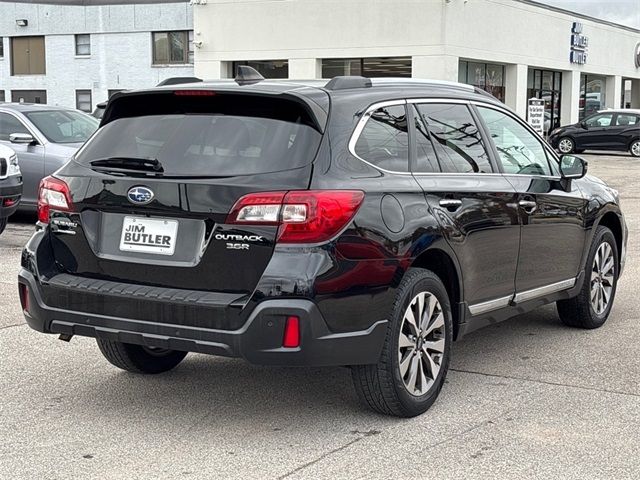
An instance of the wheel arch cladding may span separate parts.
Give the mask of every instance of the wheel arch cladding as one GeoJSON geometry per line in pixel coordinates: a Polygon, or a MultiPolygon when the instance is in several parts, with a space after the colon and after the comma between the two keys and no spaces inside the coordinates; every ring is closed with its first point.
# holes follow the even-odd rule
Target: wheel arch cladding
{"type": "Polygon", "coordinates": [[[458,334],[459,325],[464,319],[460,318],[460,309],[456,307],[458,303],[462,301],[461,294],[462,296],[461,278],[457,268],[453,260],[449,254],[442,250],[433,248],[425,251],[418,256],[410,266],[414,268],[423,268],[431,271],[438,276],[445,286],[450,301],[453,318],[453,338],[456,339],[458,334]]]}
{"type": "Polygon", "coordinates": [[[605,213],[598,224],[599,226],[603,226],[609,228],[612,232],[616,241],[616,244],[618,252],[618,262],[620,262],[620,258],[623,246],[622,244],[623,238],[622,224],[620,219],[616,213],[610,211],[610,212],[605,213]]]}

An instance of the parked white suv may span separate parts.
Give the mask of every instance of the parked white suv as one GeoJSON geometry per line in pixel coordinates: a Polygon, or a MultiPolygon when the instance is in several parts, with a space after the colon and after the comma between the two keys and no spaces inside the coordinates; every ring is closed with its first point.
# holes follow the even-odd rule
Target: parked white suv
{"type": "Polygon", "coordinates": [[[22,176],[15,151],[8,147],[0,144],[0,235],[6,227],[8,217],[15,212],[18,207],[22,193],[22,176]]]}

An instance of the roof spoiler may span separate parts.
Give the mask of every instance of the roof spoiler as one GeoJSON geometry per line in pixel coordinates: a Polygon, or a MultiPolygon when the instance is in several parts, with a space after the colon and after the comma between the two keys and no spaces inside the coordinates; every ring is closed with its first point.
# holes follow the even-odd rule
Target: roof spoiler
{"type": "Polygon", "coordinates": [[[236,76],[234,80],[239,85],[250,85],[258,83],[265,80],[265,79],[258,71],[253,68],[249,66],[243,65],[237,66],[236,76]]]}
{"type": "Polygon", "coordinates": [[[338,90],[360,88],[368,88],[372,86],[372,82],[370,78],[359,76],[336,76],[329,81],[324,87],[328,90],[338,90]]]}

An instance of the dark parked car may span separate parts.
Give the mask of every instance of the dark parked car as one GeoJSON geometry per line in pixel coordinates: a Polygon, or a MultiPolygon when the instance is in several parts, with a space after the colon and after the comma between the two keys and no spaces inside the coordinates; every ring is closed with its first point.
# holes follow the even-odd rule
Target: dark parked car
{"type": "Polygon", "coordinates": [[[22,192],[22,177],[17,157],[14,151],[10,148],[0,144],[0,234],[5,230],[9,216],[13,214],[17,209],[19,205],[22,192]]]}
{"type": "Polygon", "coordinates": [[[92,117],[77,110],[39,104],[0,103],[0,144],[12,148],[17,154],[21,169],[24,183],[22,200],[18,209],[36,211],[38,187],[41,180],[55,171],[68,161],[84,142],[98,128],[98,121],[92,117]]]}
{"type": "Polygon", "coordinates": [[[580,153],[587,149],[622,151],[627,151],[636,157],[640,157],[640,110],[621,109],[601,111],[588,117],[576,124],[557,128],[549,135],[549,143],[562,154],[575,153],[580,153]]]}
{"type": "Polygon", "coordinates": [[[558,157],[530,127],[493,97],[466,85],[419,81],[337,77],[327,83],[266,82],[246,74],[241,80],[126,92],[110,100],[99,131],[69,163],[41,183],[38,229],[25,247],[19,277],[20,300],[29,326],[41,332],[56,333],[65,341],[76,335],[96,337],[100,350],[112,364],[132,372],[159,373],[177,366],[189,351],[243,358],[253,363],[275,365],[351,366],[358,396],[373,409],[390,415],[411,416],[424,412],[434,402],[445,380],[453,341],[471,331],[554,301],[565,324],[594,329],[607,321],[624,264],[627,232],[616,191],[586,174],[586,162],[575,156],[558,157]]]}

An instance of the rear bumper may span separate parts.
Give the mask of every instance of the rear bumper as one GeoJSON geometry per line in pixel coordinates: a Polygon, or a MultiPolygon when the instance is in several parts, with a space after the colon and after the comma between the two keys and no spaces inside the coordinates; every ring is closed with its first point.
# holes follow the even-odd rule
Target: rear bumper
{"type": "Polygon", "coordinates": [[[231,357],[242,357],[254,364],[328,366],[368,364],[376,363],[382,349],[387,327],[387,321],[378,321],[365,330],[340,333],[332,332],[314,302],[304,299],[267,299],[258,304],[249,315],[245,323],[237,330],[223,330],[138,320],[56,308],[45,304],[40,283],[33,273],[23,268],[19,274],[19,283],[27,287],[29,311],[23,313],[30,327],[40,332],[86,336],[148,346],[203,353],[231,357]],[[288,316],[298,316],[300,320],[300,346],[296,348],[282,348],[285,321],[288,316]]]}
{"type": "Polygon", "coordinates": [[[18,175],[14,175],[1,180],[0,181],[0,218],[4,218],[13,214],[18,208],[21,198],[23,185],[22,184],[22,177],[18,175]]]}

